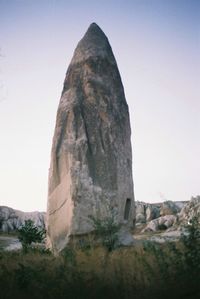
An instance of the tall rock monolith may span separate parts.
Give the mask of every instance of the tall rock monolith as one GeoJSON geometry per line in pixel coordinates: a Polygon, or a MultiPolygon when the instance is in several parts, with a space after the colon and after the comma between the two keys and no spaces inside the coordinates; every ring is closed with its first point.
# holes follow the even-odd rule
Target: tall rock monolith
{"type": "Polygon", "coordinates": [[[49,178],[47,220],[48,243],[54,252],[58,252],[65,248],[69,241],[71,236],[78,236],[92,231],[93,227],[90,215],[103,220],[110,212],[114,213],[116,222],[127,228],[133,227],[134,218],[134,199],[132,173],[132,167],[131,132],[128,106],[125,98],[124,91],[116,61],[107,38],[101,29],[93,22],[80,42],[79,42],[67,71],[63,89],[58,109],[52,148],[49,178]]]}

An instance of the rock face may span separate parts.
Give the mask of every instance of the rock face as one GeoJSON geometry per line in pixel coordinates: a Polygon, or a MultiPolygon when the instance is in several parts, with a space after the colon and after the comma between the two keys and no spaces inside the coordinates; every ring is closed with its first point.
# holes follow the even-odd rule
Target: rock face
{"type": "Polygon", "coordinates": [[[166,215],[150,221],[145,228],[141,231],[142,233],[145,232],[150,231],[155,232],[159,230],[165,230],[172,226],[176,223],[177,219],[178,218],[174,215],[166,215]]]}
{"type": "Polygon", "coordinates": [[[146,223],[150,221],[159,217],[160,215],[160,205],[147,203],[143,202],[136,201],[135,205],[136,209],[136,225],[138,224],[146,223]]]}
{"type": "Polygon", "coordinates": [[[188,202],[180,201],[174,201],[176,202],[170,201],[166,201],[162,203],[148,203],[136,201],[135,203],[136,211],[136,225],[144,224],[149,222],[150,221],[158,218],[162,216],[171,215],[177,215],[181,210],[187,203],[188,202]]]}
{"type": "Polygon", "coordinates": [[[180,231],[184,232],[185,227],[189,224],[195,216],[200,222],[200,196],[195,196],[197,197],[192,197],[190,201],[175,201],[177,202],[168,201],[161,203],[152,204],[141,202],[136,202],[136,225],[140,230],[141,233],[149,232],[153,232],[165,230],[171,233],[177,231],[177,236],[180,236],[180,231]]]}
{"type": "Polygon", "coordinates": [[[179,219],[179,222],[183,224],[183,225],[187,224],[195,217],[200,221],[200,196],[195,196],[197,197],[192,197],[190,201],[183,207],[181,211],[178,215],[179,219]]]}
{"type": "Polygon", "coordinates": [[[126,227],[132,227],[134,220],[134,201],[132,171],[131,131],[130,126],[129,113],[118,68],[107,37],[97,25],[93,23],[77,46],[67,72],[63,90],[58,109],[52,148],[49,181],[47,219],[48,244],[56,252],[62,250],[70,240],[70,236],[84,234],[94,230],[89,215],[103,219],[112,211],[115,215],[116,222],[126,227]]]}
{"type": "Polygon", "coordinates": [[[171,201],[167,201],[163,203],[162,204],[160,210],[160,215],[162,216],[169,215],[173,215],[177,214],[181,210],[180,206],[176,204],[176,202],[171,201]]]}
{"type": "Polygon", "coordinates": [[[17,210],[4,206],[0,206],[0,232],[4,232],[6,233],[14,231],[18,229],[23,225],[25,220],[31,219],[37,227],[40,227],[45,228],[45,218],[46,216],[44,212],[36,212],[38,211],[32,212],[24,212],[17,210]]]}

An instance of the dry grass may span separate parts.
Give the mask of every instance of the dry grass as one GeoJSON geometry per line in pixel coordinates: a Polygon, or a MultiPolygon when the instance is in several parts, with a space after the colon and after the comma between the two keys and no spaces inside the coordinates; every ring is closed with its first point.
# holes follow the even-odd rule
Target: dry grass
{"type": "Polygon", "coordinates": [[[0,253],[0,294],[2,299],[19,298],[23,299],[42,298],[68,298],[73,299],[92,298],[139,299],[152,298],[159,299],[186,298],[190,299],[198,297],[200,290],[198,286],[194,284],[194,280],[189,279],[189,275],[182,275],[183,268],[177,268],[181,263],[181,255],[176,253],[174,249],[167,245],[149,246],[138,245],[137,247],[125,248],[119,248],[109,253],[104,248],[100,247],[82,250],[68,248],[62,255],[55,257],[50,254],[40,252],[36,250],[30,251],[26,254],[19,252],[4,252],[0,253]]]}

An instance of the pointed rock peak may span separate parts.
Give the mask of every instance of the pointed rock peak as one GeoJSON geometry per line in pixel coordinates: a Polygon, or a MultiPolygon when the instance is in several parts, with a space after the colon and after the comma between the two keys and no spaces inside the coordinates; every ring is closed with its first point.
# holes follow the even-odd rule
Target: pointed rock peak
{"type": "Polygon", "coordinates": [[[109,60],[114,62],[115,64],[115,59],[110,45],[108,39],[102,30],[96,23],[92,23],[83,37],[78,44],[76,49],[75,50],[73,58],[71,63],[73,64],[78,63],[89,58],[90,57],[98,57],[96,56],[105,57],[109,57],[109,60]]]}
{"type": "Polygon", "coordinates": [[[94,22],[92,23],[91,23],[88,29],[91,28],[95,28],[102,31],[100,27],[94,22]]]}
{"type": "Polygon", "coordinates": [[[107,38],[103,31],[102,30],[96,23],[92,23],[89,27],[85,35],[85,36],[88,35],[86,36],[90,35],[92,36],[93,34],[96,38],[98,36],[100,38],[108,40],[107,39],[107,38]]]}

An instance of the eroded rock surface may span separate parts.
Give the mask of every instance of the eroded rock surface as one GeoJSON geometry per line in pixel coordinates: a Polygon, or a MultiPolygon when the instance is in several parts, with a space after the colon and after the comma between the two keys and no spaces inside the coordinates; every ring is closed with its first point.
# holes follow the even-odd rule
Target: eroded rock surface
{"type": "Polygon", "coordinates": [[[180,203],[179,206],[176,202],[170,201],[166,201],[162,203],[160,210],[160,216],[171,215],[175,215],[179,212],[181,211],[180,203]]]}
{"type": "Polygon", "coordinates": [[[190,201],[183,207],[181,211],[178,215],[179,219],[179,222],[183,224],[181,225],[185,225],[189,223],[195,217],[200,221],[200,196],[195,196],[197,197],[192,197],[190,201]]]}
{"type": "Polygon", "coordinates": [[[155,232],[159,230],[165,230],[172,226],[176,223],[177,219],[177,216],[173,215],[166,215],[150,221],[147,225],[142,231],[142,233],[145,232],[152,231],[150,232],[155,232]]]}
{"type": "Polygon", "coordinates": [[[6,233],[14,231],[18,229],[24,224],[25,220],[31,219],[37,227],[40,227],[45,228],[45,221],[46,213],[42,212],[34,211],[36,212],[24,212],[17,210],[11,208],[6,206],[0,206],[0,232],[2,232],[6,233]]]}
{"type": "Polygon", "coordinates": [[[107,38],[99,27],[93,22],[77,47],[67,72],[57,114],[56,124],[53,141],[49,177],[48,208],[47,215],[48,242],[50,247],[56,252],[62,250],[69,241],[70,236],[88,233],[93,230],[92,222],[88,216],[92,215],[102,219],[112,210],[116,216],[116,222],[128,227],[132,227],[134,220],[134,201],[132,172],[131,133],[128,106],[125,98],[124,91],[116,61],[107,38]]]}
{"type": "Polygon", "coordinates": [[[136,225],[138,228],[140,233],[166,231],[166,235],[164,232],[162,236],[168,236],[168,237],[172,236],[180,237],[181,232],[184,233],[186,226],[191,223],[192,219],[195,217],[200,221],[200,196],[195,196],[197,197],[192,197],[190,201],[168,201],[161,203],[153,203],[153,204],[141,202],[136,202],[136,225]],[[148,216],[151,215],[151,217],[148,216]]]}
{"type": "Polygon", "coordinates": [[[136,225],[139,224],[147,223],[148,222],[159,217],[160,217],[160,211],[161,205],[159,204],[153,204],[142,202],[137,201],[135,202],[136,210],[136,225]]]}
{"type": "Polygon", "coordinates": [[[135,203],[136,209],[136,225],[139,225],[147,223],[152,220],[156,219],[162,216],[171,215],[177,215],[181,210],[188,202],[180,201],[166,201],[162,203],[148,203],[136,201],[135,203]]]}

